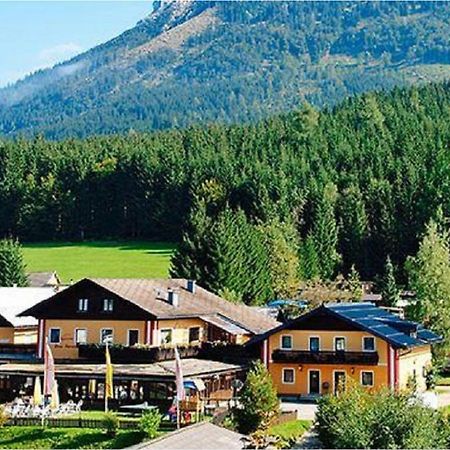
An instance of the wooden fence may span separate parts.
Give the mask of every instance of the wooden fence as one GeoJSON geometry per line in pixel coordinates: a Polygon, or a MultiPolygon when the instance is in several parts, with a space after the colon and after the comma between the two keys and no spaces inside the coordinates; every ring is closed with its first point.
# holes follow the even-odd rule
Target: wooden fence
{"type": "MultiPolygon", "coordinates": [[[[45,418],[45,426],[52,428],[93,428],[100,429],[105,428],[104,421],[99,419],[71,418],[45,418]]],[[[17,418],[10,418],[5,425],[9,426],[42,426],[42,418],[33,418],[19,417],[17,418]]],[[[135,420],[119,420],[119,429],[137,429],[139,426],[139,421],[135,420]]]]}
{"type": "Polygon", "coordinates": [[[275,425],[278,425],[297,420],[297,412],[295,409],[294,411],[284,412],[282,412],[275,422],[275,425]]]}

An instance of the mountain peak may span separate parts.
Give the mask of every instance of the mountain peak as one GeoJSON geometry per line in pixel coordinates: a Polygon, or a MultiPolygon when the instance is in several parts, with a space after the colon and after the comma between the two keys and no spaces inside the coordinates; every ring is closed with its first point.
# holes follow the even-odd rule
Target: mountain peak
{"type": "Polygon", "coordinates": [[[317,106],[332,105],[344,98],[365,91],[441,79],[450,76],[450,61],[447,43],[450,32],[450,3],[422,2],[266,2],[219,2],[170,0],[155,3],[153,12],[134,27],[111,40],[51,69],[39,72],[7,88],[0,90],[0,134],[7,135],[43,133],[50,138],[143,130],[185,126],[206,121],[233,122],[251,121],[297,108],[301,102],[307,101],[317,106]]]}

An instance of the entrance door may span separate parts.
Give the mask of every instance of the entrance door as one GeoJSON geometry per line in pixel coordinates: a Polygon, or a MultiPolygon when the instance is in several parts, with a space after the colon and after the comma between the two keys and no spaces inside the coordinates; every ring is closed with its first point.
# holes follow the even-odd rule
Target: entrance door
{"type": "Polygon", "coordinates": [[[344,371],[335,371],[334,374],[334,394],[336,394],[345,390],[346,376],[346,372],[344,371]]]}
{"type": "Polygon", "coordinates": [[[320,371],[318,370],[310,370],[309,373],[309,394],[316,395],[316,394],[320,394],[320,371]]]}

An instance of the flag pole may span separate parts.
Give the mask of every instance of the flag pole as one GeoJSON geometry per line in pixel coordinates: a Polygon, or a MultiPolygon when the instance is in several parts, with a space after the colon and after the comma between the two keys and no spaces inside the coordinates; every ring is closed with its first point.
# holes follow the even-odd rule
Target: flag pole
{"type": "MultiPolygon", "coordinates": [[[[105,369],[105,387],[104,391],[105,397],[105,413],[109,412],[108,411],[108,399],[109,389],[107,385],[108,383],[108,362],[106,362],[105,369]]],[[[106,355],[109,352],[108,345],[109,340],[107,338],[106,340],[106,355]]]]}

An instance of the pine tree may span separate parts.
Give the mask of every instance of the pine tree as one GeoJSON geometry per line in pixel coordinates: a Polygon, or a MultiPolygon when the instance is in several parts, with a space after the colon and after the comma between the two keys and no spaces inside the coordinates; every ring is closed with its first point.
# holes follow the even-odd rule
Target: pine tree
{"type": "Polygon", "coordinates": [[[384,305],[390,307],[396,307],[400,298],[400,294],[399,290],[397,286],[395,275],[394,266],[389,255],[387,256],[384,273],[382,281],[382,287],[381,291],[382,299],[384,305]]]}
{"type": "Polygon", "coordinates": [[[353,185],[345,190],[340,198],[338,205],[338,210],[340,218],[340,238],[343,260],[343,272],[347,273],[352,265],[354,264],[359,271],[364,275],[366,274],[366,243],[368,235],[368,220],[362,195],[358,185],[353,185]]]}
{"type": "Polygon", "coordinates": [[[279,413],[280,404],[277,395],[276,389],[270,374],[266,368],[261,362],[257,362],[253,368],[249,371],[241,397],[242,408],[238,411],[238,421],[240,431],[246,434],[253,432],[259,429],[267,429],[279,413]]]}
{"type": "Polygon", "coordinates": [[[329,184],[324,189],[322,198],[319,201],[312,230],[312,235],[319,262],[319,273],[322,279],[332,279],[336,272],[341,258],[337,250],[338,238],[338,228],[334,212],[336,197],[336,186],[329,184]]]}
{"type": "Polygon", "coordinates": [[[426,231],[416,256],[408,261],[408,269],[411,288],[416,292],[417,302],[412,308],[411,313],[413,318],[419,321],[443,337],[443,342],[433,348],[434,355],[437,365],[446,364],[448,353],[450,349],[450,250],[448,240],[448,233],[440,230],[432,219],[427,226],[426,231]]]}
{"type": "Polygon", "coordinates": [[[22,287],[28,285],[28,280],[26,275],[21,246],[17,240],[9,239],[4,239],[0,241],[0,286],[9,287],[16,285],[22,287]]]}
{"type": "Polygon", "coordinates": [[[271,285],[274,295],[278,298],[293,298],[298,291],[299,277],[299,250],[297,233],[293,224],[286,222],[282,223],[279,219],[273,219],[267,224],[261,227],[261,231],[265,240],[265,244],[268,255],[271,280],[271,285]]]}
{"type": "Polygon", "coordinates": [[[358,272],[355,267],[355,265],[352,265],[349,274],[347,278],[348,287],[350,291],[352,296],[352,300],[355,301],[361,300],[363,292],[362,288],[362,284],[359,273],[358,272]]]}
{"type": "Polygon", "coordinates": [[[300,277],[305,280],[313,280],[319,278],[319,260],[317,252],[315,246],[314,240],[311,234],[309,234],[304,241],[301,246],[300,251],[300,277]]]}

